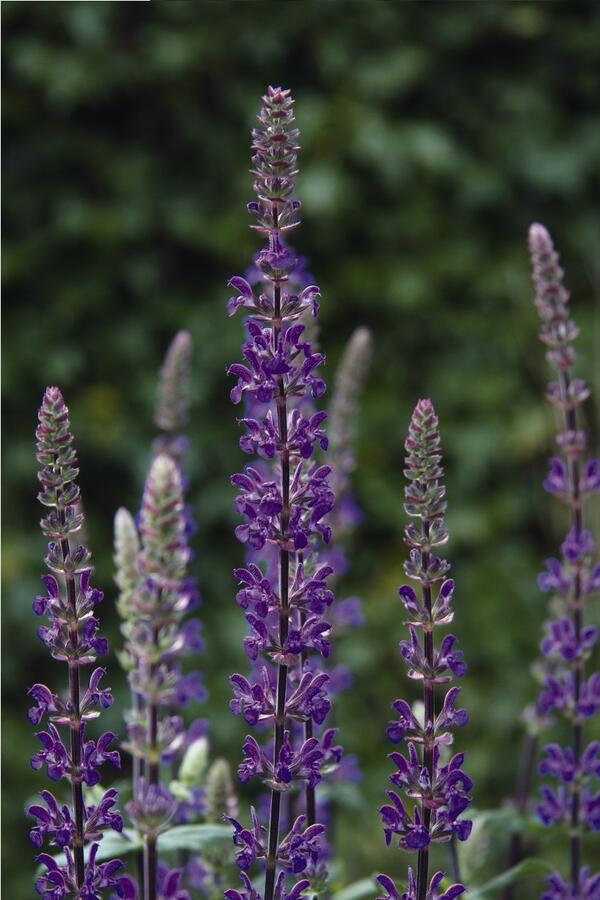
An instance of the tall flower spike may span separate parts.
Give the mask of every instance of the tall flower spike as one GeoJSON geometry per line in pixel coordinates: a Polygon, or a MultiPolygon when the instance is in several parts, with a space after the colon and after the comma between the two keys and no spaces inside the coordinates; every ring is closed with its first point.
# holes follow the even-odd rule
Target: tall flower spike
{"type": "Polygon", "coordinates": [[[355,467],[354,431],[357,413],[358,400],[368,370],[372,348],[371,332],[363,326],[354,331],[346,347],[336,372],[334,391],[329,411],[329,449],[333,472],[333,481],[337,503],[331,515],[334,536],[355,522],[354,504],[349,496],[349,479],[355,467]]]}
{"type": "Polygon", "coordinates": [[[182,330],[177,333],[169,345],[159,374],[154,421],[157,427],[165,433],[156,439],[154,447],[155,453],[164,452],[172,456],[177,462],[181,461],[187,450],[188,440],[182,433],[188,421],[190,387],[193,344],[189,332],[182,330]]]}
{"type": "Polygon", "coordinates": [[[539,587],[554,594],[553,607],[559,617],[547,623],[541,649],[548,665],[538,704],[542,714],[557,712],[570,721],[572,732],[571,746],[564,748],[555,743],[547,745],[538,771],[560,781],[557,789],[542,787],[542,801],[536,809],[543,824],[568,823],[570,831],[570,874],[567,886],[558,872],[550,877],[546,900],[573,898],[589,900],[598,896],[600,877],[589,878],[589,870],[581,867],[581,836],[584,829],[600,830],[600,793],[593,794],[592,783],[598,776],[598,741],[584,747],[583,732],[585,722],[597,714],[600,707],[600,672],[585,676],[585,663],[597,639],[597,629],[584,623],[585,607],[589,597],[600,589],[600,564],[592,565],[596,550],[592,534],[584,529],[583,512],[586,499],[600,490],[600,465],[597,459],[585,459],[586,435],[578,422],[578,408],[590,394],[583,381],[571,375],[576,356],[573,344],[578,332],[569,312],[569,294],[563,284],[563,273],[549,233],[542,225],[533,224],[528,232],[536,305],[542,321],[540,338],[547,348],[546,357],[558,376],[548,386],[548,399],[560,415],[560,429],[556,439],[559,455],[551,460],[545,488],[565,504],[569,512],[569,530],[561,548],[561,559],[546,560],[546,571],[539,576],[539,587]]]}
{"type": "MultiPolygon", "coordinates": [[[[419,400],[413,413],[406,441],[406,466],[405,511],[418,522],[405,527],[405,541],[410,549],[409,559],[405,564],[405,573],[420,585],[420,595],[408,584],[400,587],[399,594],[408,615],[409,641],[401,641],[400,650],[409,667],[409,677],[423,683],[424,716],[421,722],[404,699],[397,699],[392,706],[400,716],[388,726],[388,736],[394,744],[405,742],[405,753],[393,752],[389,756],[398,769],[389,777],[393,784],[404,791],[410,805],[406,805],[397,791],[388,791],[389,803],[380,809],[387,845],[396,837],[400,848],[418,854],[416,880],[410,867],[408,873],[408,890],[402,896],[407,900],[431,900],[439,897],[439,885],[444,874],[437,872],[429,882],[429,848],[432,843],[467,839],[471,830],[471,821],[459,818],[470,804],[471,781],[461,768],[465,754],[459,753],[446,761],[443,750],[454,741],[450,729],[465,725],[468,718],[465,710],[455,708],[460,688],[449,686],[454,677],[462,677],[466,670],[461,653],[454,648],[456,637],[447,634],[436,649],[434,638],[435,628],[451,623],[453,617],[452,602],[454,582],[446,577],[450,567],[448,562],[435,554],[434,549],[446,543],[448,537],[443,518],[446,507],[438,420],[430,400],[419,400]],[[444,685],[445,694],[439,709],[436,692],[444,685]]],[[[378,879],[386,892],[385,899],[400,897],[391,879],[382,874],[378,879]]],[[[454,884],[443,897],[456,897],[466,889],[462,884],[454,884]]]]}
{"type": "MultiPolygon", "coordinates": [[[[115,518],[115,580],[120,590],[117,608],[124,621],[122,629],[127,642],[118,657],[129,676],[133,704],[128,714],[128,739],[125,747],[133,756],[133,802],[126,808],[146,841],[145,896],[157,890],[163,868],[155,863],[156,837],[174,823],[188,822],[202,811],[202,791],[196,786],[179,785],[177,802],[159,782],[160,763],[173,764],[179,754],[186,753],[185,760],[203,742],[207,724],[202,720],[194,720],[186,733],[178,709],[194,701],[201,702],[207,695],[199,672],[181,673],[180,662],[183,657],[203,649],[199,620],[183,618],[200,604],[195,581],[186,575],[191,552],[187,541],[195,528],[189,508],[182,503],[185,483],[180,467],[189,444],[186,436],[179,431],[187,423],[192,342],[189,332],[181,331],[172,339],[159,374],[155,422],[164,432],[153,442],[154,457],[146,483],[138,527],[130,513],[121,508],[115,518]]],[[[177,887],[182,898],[188,894],[177,887]]]]}
{"type": "Polygon", "coordinates": [[[45,562],[50,574],[43,576],[46,594],[36,597],[33,606],[34,614],[47,617],[47,624],[38,628],[38,635],[56,661],[67,664],[69,691],[66,700],[42,684],[35,684],[28,691],[35,705],[29,710],[29,719],[35,727],[47,720],[47,729],[36,732],[42,748],[32,757],[31,764],[36,771],[44,767],[51,781],[67,780],[71,787],[71,805],[60,805],[51,792],[43,789],[40,794],[43,803],[30,806],[27,813],[36,820],[29,837],[38,850],[46,841],[66,853],[67,864],[61,868],[46,852],[36,858],[48,871],[36,881],[36,892],[58,899],[69,896],[93,897],[99,888],[115,888],[122,897],[122,884],[116,874],[122,863],[118,860],[98,866],[95,862],[99,842],[106,829],[123,830],[122,818],[114,809],[118,793],[113,789],[107,790],[96,806],[85,803],[84,786],[96,786],[100,780],[99,769],[106,761],[119,768],[119,753],[109,749],[115,735],[107,731],[96,742],[85,734],[87,723],[112,704],[111,689],[100,685],[106,670],[96,666],[83,693],[80,673],[82,668],[95,663],[97,655],[106,655],[108,648],[106,640],[98,635],[95,609],[103,594],[90,586],[91,555],[85,547],[71,543],[83,524],[83,514],[79,512],[80,494],[76,481],[78,469],[67,409],[59,388],[50,387],[45,390],[36,433],[40,488],[38,499],[48,510],[40,525],[49,542],[45,562]],[[85,844],[91,845],[87,863],[84,857],[85,844]],[[70,736],[63,741],[62,731],[70,736]]]}
{"type": "MultiPolygon", "coordinates": [[[[266,868],[264,900],[284,895],[285,871],[309,873],[315,887],[314,869],[319,861],[323,826],[315,822],[314,788],[330,750],[312,734],[312,723],[322,724],[331,706],[325,689],[329,677],[312,664],[308,654],[328,654],[330,625],[321,617],[334,598],[325,585],[332,568],[318,564],[317,547],[321,539],[328,543],[331,531],[326,519],[334,504],[328,480],[331,467],[318,465],[313,457],[316,444],[324,449],[327,443],[321,426],[326,414],[312,412],[305,400],[322,396],[326,385],[316,372],[324,357],[311,346],[302,317],[318,313],[319,289],[313,284],[296,291],[293,278],[299,260],[284,242],[284,234],[298,224],[299,202],[292,198],[297,169],[298,131],[294,126],[293,101],[288,90],[269,87],[253,135],[252,171],[257,199],[247,206],[257,223],[253,226],[268,242],[255,259],[265,290],[259,293],[241,276],[229,280],[236,293],[227,304],[230,315],[240,308],[247,310],[247,340],[243,345],[244,364],[233,364],[228,371],[238,379],[230,394],[234,404],[244,400],[253,413],[240,421],[246,431],[240,441],[241,450],[265,460],[231,479],[239,489],[235,507],[245,521],[235,532],[257,560],[270,547],[276,554],[276,566],[254,562],[235,572],[241,586],[236,599],[245,612],[250,632],[243,645],[257,668],[252,682],[237,673],[231,678],[235,693],[230,708],[249,724],[273,723],[273,743],[262,749],[250,735],[244,743],[244,759],[238,771],[243,782],[258,776],[268,788],[271,796],[268,826],[265,830],[254,813],[251,831],[233,819],[238,866],[244,871],[258,859],[266,868]],[[297,817],[288,835],[280,837],[282,795],[299,783],[305,785],[306,816],[297,817]],[[294,723],[304,726],[301,743],[294,723]]],[[[305,878],[291,890],[298,897],[309,883],[305,878]]]]}
{"type": "MultiPolygon", "coordinates": [[[[144,838],[144,896],[155,900],[158,881],[157,838],[177,818],[178,802],[160,782],[160,762],[170,764],[185,748],[187,739],[181,716],[172,714],[173,707],[184,706],[191,700],[204,701],[205,691],[199,673],[181,674],[180,661],[184,655],[201,650],[198,621],[183,619],[197,604],[197,594],[186,574],[191,551],[187,544],[181,473],[176,462],[168,454],[159,454],[153,460],[145,485],[139,521],[139,544],[134,561],[130,554],[135,545],[131,531],[132,519],[121,510],[117,516],[117,536],[127,535],[126,550],[117,546],[116,559],[122,561],[116,577],[122,587],[120,603],[126,614],[123,626],[126,642],[123,658],[128,668],[134,706],[128,715],[128,740],[124,746],[134,756],[134,796],[127,809],[131,819],[144,838]]],[[[190,727],[195,738],[203,728],[203,723],[197,722],[190,727]]]]}

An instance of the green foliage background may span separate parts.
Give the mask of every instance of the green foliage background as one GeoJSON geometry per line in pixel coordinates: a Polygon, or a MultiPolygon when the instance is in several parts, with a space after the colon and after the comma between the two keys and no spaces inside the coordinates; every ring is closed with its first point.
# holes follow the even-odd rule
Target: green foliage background
{"type": "MultiPolygon", "coordinates": [[[[600,130],[597,102],[600,8],[596,3],[500,3],[289,2],[4,3],[4,414],[4,886],[11,900],[31,897],[32,850],[27,841],[22,807],[43,782],[27,765],[35,743],[25,718],[27,685],[46,678],[57,687],[61,669],[49,663],[37,640],[30,607],[42,571],[33,440],[35,415],[45,384],[58,383],[69,404],[78,446],[89,539],[106,599],[101,612],[104,628],[117,639],[111,556],[112,516],[120,504],[136,509],[148,459],[156,369],[171,335],[186,326],[195,340],[190,496],[198,524],[195,567],[203,588],[207,649],[202,662],[211,696],[207,707],[214,749],[237,764],[244,726],[228,714],[228,674],[242,665],[241,616],[233,601],[232,566],[239,562],[229,475],[243,464],[225,368],[239,354],[240,322],[226,317],[227,277],[243,271],[258,243],[247,227],[249,129],[267,82],[293,88],[303,146],[299,187],[305,219],[295,241],[323,290],[322,342],[330,375],[354,326],[366,323],[375,335],[375,356],[360,418],[356,491],[366,517],[352,549],[353,570],[342,590],[363,596],[368,625],[338,650],[355,672],[356,684],[337,713],[344,745],[361,757],[364,805],[343,815],[336,833],[344,882],[382,869],[401,876],[407,857],[385,849],[376,813],[389,773],[384,727],[391,700],[410,691],[396,648],[404,628],[396,588],[403,579],[402,444],[412,406],[418,396],[432,396],[440,415],[446,452],[451,556],[458,585],[456,627],[471,667],[463,691],[473,722],[458,739],[468,750],[478,808],[499,805],[511,792],[521,733],[519,710],[535,694],[529,667],[536,654],[546,599],[537,592],[535,574],[566,528],[563,513],[539,488],[553,433],[552,414],[542,400],[546,371],[532,303],[525,234],[532,219],[547,223],[561,248],[580,326],[579,372],[590,378],[599,325],[600,246],[597,201],[600,130]]],[[[113,658],[110,681],[119,697],[126,692],[113,658]]],[[[500,870],[503,854],[496,852],[489,874],[500,870]]],[[[120,728],[114,712],[104,718],[109,727],[120,728]]],[[[599,407],[586,405],[592,428],[599,407]]]]}

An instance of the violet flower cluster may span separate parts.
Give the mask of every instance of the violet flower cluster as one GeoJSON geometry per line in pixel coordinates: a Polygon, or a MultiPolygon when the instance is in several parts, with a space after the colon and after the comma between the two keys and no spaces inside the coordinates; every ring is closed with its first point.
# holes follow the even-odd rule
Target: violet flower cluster
{"type": "Polygon", "coordinates": [[[571,745],[566,747],[551,742],[544,748],[545,756],[539,767],[539,773],[556,779],[558,787],[542,787],[542,801],[537,808],[539,819],[548,826],[567,822],[570,833],[570,873],[568,883],[556,872],[549,880],[545,900],[588,900],[600,896],[600,875],[591,878],[588,867],[581,868],[581,836],[584,829],[600,830],[600,792],[594,792],[593,782],[600,777],[600,741],[592,741],[586,748],[583,736],[584,725],[600,710],[600,673],[586,674],[585,665],[598,638],[597,628],[585,624],[585,609],[590,596],[600,590],[600,564],[592,564],[597,549],[591,532],[584,528],[583,512],[586,498],[600,491],[600,465],[597,459],[586,459],[586,435],[579,424],[578,409],[590,393],[585,383],[571,374],[577,356],[573,344],[579,332],[569,312],[569,294],[563,284],[563,273],[550,236],[544,226],[533,224],[529,233],[536,306],[542,321],[540,337],[547,348],[546,357],[558,376],[548,386],[548,399],[560,414],[560,429],[556,439],[560,455],[552,459],[544,488],[567,506],[570,520],[569,529],[561,548],[561,557],[548,559],[538,581],[541,590],[552,593],[555,618],[547,623],[541,649],[546,661],[546,673],[538,702],[539,711],[544,715],[561,714],[571,725],[571,745]]]}
{"type": "MultiPolygon", "coordinates": [[[[448,633],[435,647],[434,629],[450,624],[453,618],[452,602],[454,581],[446,577],[451,564],[434,553],[434,549],[446,543],[448,536],[444,521],[446,507],[438,420],[430,400],[419,400],[413,413],[406,442],[406,513],[418,521],[405,526],[405,541],[410,549],[409,559],[404,566],[406,574],[420,586],[420,596],[409,583],[400,587],[399,594],[407,614],[410,639],[401,641],[400,650],[407,665],[409,677],[423,684],[424,716],[417,715],[406,700],[398,699],[392,704],[399,717],[389,724],[387,734],[392,743],[405,742],[405,753],[393,752],[389,756],[397,768],[390,778],[393,785],[403,791],[408,799],[408,805],[395,789],[388,792],[389,802],[380,811],[387,845],[396,837],[402,850],[418,853],[417,876],[409,867],[407,891],[401,895],[407,900],[438,900],[443,874],[438,871],[428,883],[429,849],[431,844],[468,839],[472,822],[460,817],[470,804],[471,779],[462,770],[464,752],[445,760],[443,751],[454,742],[451,729],[464,726],[469,721],[466,710],[456,707],[460,688],[450,685],[454,677],[462,677],[467,669],[461,651],[456,649],[456,637],[448,633]],[[440,707],[436,706],[436,688],[446,690],[440,707]]],[[[391,879],[383,874],[377,878],[384,889],[386,900],[400,896],[391,879]]],[[[466,890],[462,884],[454,884],[440,896],[450,900],[466,890]]]]}
{"type": "Polygon", "coordinates": [[[83,514],[79,511],[80,493],[76,480],[79,471],[70,426],[68,410],[58,387],[50,387],[45,390],[36,433],[38,460],[42,467],[38,474],[41,488],[37,498],[49,510],[40,523],[43,533],[49,540],[45,562],[50,574],[43,576],[45,594],[35,598],[33,612],[48,622],[38,628],[38,635],[56,661],[67,665],[69,690],[66,699],[43,684],[34,684],[28,692],[35,704],[29,711],[29,720],[37,727],[46,719],[47,727],[36,734],[41,746],[31,759],[33,770],[45,769],[50,782],[58,782],[65,779],[71,786],[71,804],[62,803],[47,789],[40,791],[42,803],[30,806],[27,813],[36,820],[29,834],[34,847],[41,849],[45,843],[64,852],[66,862],[63,866],[50,854],[43,852],[36,859],[46,870],[37,878],[35,886],[39,895],[56,900],[66,897],[93,899],[101,897],[103,891],[111,888],[124,897],[122,881],[116,874],[123,864],[119,861],[96,863],[99,842],[107,829],[122,831],[124,821],[115,808],[118,792],[108,788],[96,805],[86,802],[84,788],[99,785],[100,767],[107,763],[117,768],[121,765],[119,753],[111,748],[115,735],[107,731],[95,740],[87,734],[88,724],[113,703],[110,689],[102,684],[106,669],[95,666],[85,688],[81,683],[81,668],[94,665],[98,655],[106,655],[109,643],[99,635],[95,610],[104,595],[91,586],[91,554],[85,546],[75,544],[73,538],[83,525],[83,514]]]}
{"type": "MultiPolygon", "coordinates": [[[[331,625],[323,617],[334,598],[326,583],[332,567],[317,562],[316,541],[330,541],[331,530],[326,520],[333,506],[333,493],[329,485],[330,466],[319,465],[313,457],[316,446],[326,450],[327,440],[322,426],[326,414],[304,410],[305,398],[318,399],[326,387],[317,370],[324,357],[313,349],[300,319],[308,313],[317,316],[319,289],[313,284],[296,293],[289,290],[289,278],[297,266],[297,259],[282,236],[298,223],[299,202],[292,198],[298,149],[290,91],[270,87],[263,99],[258,128],[253,131],[253,172],[257,200],[248,205],[257,222],[254,228],[268,239],[256,261],[269,287],[258,295],[247,280],[238,276],[229,281],[236,291],[227,308],[232,315],[239,307],[248,311],[247,340],[242,347],[245,363],[231,365],[228,371],[238,379],[230,395],[235,404],[250,397],[259,414],[240,420],[246,431],[240,441],[243,452],[256,454],[267,463],[250,466],[231,480],[239,490],[235,508],[244,518],[235,535],[254,552],[272,545],[277,551],[278,582],[255,562],[234,572],[240,584],[237,600],[251,629],[243,644],[248,656],[255,664],[256,674],[252,681],[237,673],[231,679],[235,691],[230,709],[252,726],[273,726],[273,743],[262,747],[252,735],[245,739],[239,774],[243,782],[257,776],[272,792],[267,830],[253,811],[250,829],[232,819],[238,864],[243,874],[257,859],[266,866],[264,898],[299,896],[310,883],[305,877],[288,891],[285,874],[312,873],[320,857],[323,826],[315,822],[314,787],[320,781],[323,764],[341,755],[330,730],[319,739],[311,735],[313,726],[322,724],[330,709],[326,674],[308,663],[309,653],[328,657],[331,625]],[[298,782],[305,784],[306,812],[298,815],[287,835],[280,836],[281,797],[298,782]],[[304,741],[296,744],[294,723],[302,724],[304,741]]],[[[233,900],[254,896],[246,875],[243,890],[225,892],[233,900]]]]}

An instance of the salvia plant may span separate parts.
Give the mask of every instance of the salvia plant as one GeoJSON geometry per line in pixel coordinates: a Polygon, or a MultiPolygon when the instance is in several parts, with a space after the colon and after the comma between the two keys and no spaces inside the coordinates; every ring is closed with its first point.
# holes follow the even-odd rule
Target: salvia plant
{"type": "Polygon", "coordinates": [[[258,198],[248,206],[257,223],[254,228],[268,240],[255,261],[268,282],[268,290],[257,295],[247,280],[236,276],[229,282],[237,293],[229,302],[230,314],[241,308],[247,311],[247,338],[242,347],[245,364],[234,363],[228,371],[238,379],[230,398],[237,404],[248,394],[260,406],[259,417],[243,419],[242,450],[276,462],[275,467],[249,466],[231,481],[240,490],[235,507],[245,520],[236,530],[237,538],[258,552],[268,543],[277,549],[277,582],[253,563],[234,572],[241,586],[236,599],[245,612],[251,630],[243,645],[252,662],[264,657],[251,681],[239,673],[231,676],[235,694],[230,708],[252,726],[272,723],[272,742],[262,747],[251,734],[244,740],[244,757],[238,771],[243,782],[258,776],[271,792],[268,825],[264,826],[253,808],[249,829],[233,819],[238,864],[243,874],[244,892],[228,891],[230,900],[255,896],[246,872],[256,860],[265,866],[264,899],[300,895],[311,883],[304,876],[288,891],[285,872],[322,875],[318,868],[323,825],[316,822],[315,789],[327,758],[338,761],[342,750],[333,743],[334,732],[326,732],[319,741],[312,729],[324,721],[331,706],[326,690],[328,675],[308,663],[308,654],[329,655],[331,626],[322,616],[334,599],[326,581],[332,567],[318,564],[317,539],[330,540],[331,528],[325,521],[333,506],[333,494],[328,482],[331,470],[314,459],[315,445],[327,449],[322,413],[305,412],[302,400],[322,396],[326,384],[316,372],[324,357],[304,337],[305,325],[299,321],[308,311],[317,317],[319,289],[313,284],[294,294],[286,286],[298,260],[283,238],[298,222],[299,203],[293,196],[299,146],[290,91],[269,87],[252,136],[254,188],[258,198]],[[298,780],[305,785],[303,808],[285,835],[280,832],[281,799],[298,780]],[[302,727],[300,742],[295,740],[298,722],[302,727]]]}
{"type": "MultiPolygon", "coordinates": [[[[157,428],[138,514],[121,507],[115,517],[116,606],[124,641],[117,655],[127,677],[130,699],[120,744],[130,757],[132,781],[119,784],[127,824],[117,809],[117,788],[100,786],[103,766],[120,767],[117,735],[97,728],[96,718],[114,702],[98,658],[109,651],[95,613],[103,594],[91,585],[90,554],[81,540],[84,517],[68,411],[58,387],[46,388],[36,431],[41,503],[48,509],[40,524],[48,542],[44,593],[32,603],[35,614],[45,619],[37,634],[56,662],[64,664],[64,687],[33,684],[29,717],[40,745],[31,764],[59,786],[28,806],[31,840],[38,852],[35,890],[43,898],[151,900],[289,900],[336,895],[333,804],[338,784],[361,778],[357,761],[344,755],[333,722],[337,694],[352,683],[352,674],[332,653],[332,633],[364,624],[359,598],[333,599],[349,566],[348,543],[362,516],[351,490],[359,398],[371,354],[371,334],[363,327],[353,332],[340,363],[327,413],[322,407],[325,390],[318,339],[319,290],[288,240],[299,221],[300,202],[295,198],[299,146],[290,91],[269,86],[252,135],[252,172],[256,197],[247,207],[264,244],[243,276],[232,277],[228,314],[245,313],[242,357],[227,370],[235,379],[230,398],[242,410],[240,449],[254,460],[232,479],[245,560],[234,572],[238,585],[236,600],[248,627],[243,642],[249,671],[232,675],[231,711],[253,730],[243,742],[238,781],[256,787],[256,805],[241,809],[227,760],[210,758],[208,723],[183,711],[206,697],[204,680],[193,664],[202,647],[201,625],[192,614],[201,600],[190,570],[194,524],[185,500],[192,345],[190,333],[181,330],[171,342],[159,375],[154,421],[157,428]],[[129,872],[110,852],[130,860],[129,872]]],[[[395,746],[388,802],[379,809],[385,843],[415,855],[400,886],[385,873],[342,891],[339,900],[366,898],[382,892],[380,900],[455,900],[478,869],[469,863],[460,878],[457,844],[470,837],[471,780],[463,769],[464,752],[454,752],[454,731],[468,723],[455,682],[467,667],[452,633],[454,584],[447,559],[439,555],[448,538],[439,421],[430,399],[416,403],[405,444],[406,583],[399,588],[407,631],[399,645],[409,681],[419,689],[396,702],[386,735],[395,746]],[[450,878],[430,860],[438,843],[450,850],[450,878]]],[[[600,705],[600,674],[589,671],[597,636],[586,605],[600,585],[595,542],[584,521],[585,501],[600,490],[600,463],[588,457],[579,408],[590,392],[574,373],[576,332],[557,255],[545,228],[533,224],[529,237],[535,293],[548,360],[557,373],[547,392],[559,418],[558,451],[543,486],[565,504],[569,521],[560,559],[548,559],[538,585],[552,597],[542,645],[541,692],[531,713],[515,803],[522,829],[528,826],[529,773],[538,735],[563,719],[570,732],[570,744],[547,743],[538,772],[559,782],[543,788],[536,816],[565,835],[571,865],[566,875],[552,870],[541,900],[600,900],[600,878],[584,861],[584,832],[600,830],[600,740],[589,740],[600,705]]],[[[511,867],[485,887],[474,885],[474,900],[508,889],[527,871],[551,871],[543,860],[517,860],[522,851],[519,829],[509,837],[511,867]]],[[[467,863],[481,851],[482,818],[475,820],[467,863]]]]}
{"type": "MultiPolygon", "coordinates": [[[[446,759],[444,751],[453,743],[452,729],[467,724],[467,711],[457,706],[460,687],[450,685],[453,679],[462,677],[467,669],[462,652],[456,649],[456,636],[447,633],[436,646],[436,629],[452,623],[454,583],[447,575],[451,565],[434,551],[449,540],[444,520],[446,506],[438,419],[430,400],[419,400],[413,412],[406,441],[406,512],[413,520],[405,527],[405,541],[410,549],[404,572],[418,585],[418,593],[409,583],[400,587],[399,594],[408,618],[409,639],[400,642],[401,654],[408,667],[408,676],[422,684],[422,711],[416,713],[405,699],[397,699],[392,706],[399,717],[390,723],[387,731],[389,739],[396,744],[403,742],[406,753],[394,752],[389,756],[397,768],[389,780],[406,794],[405,801],[395,789],[388,792],[390,803],[383,806],[380,813],[388,846],[395,837],[403,850],[417,853],[417,873],[409,867],[406,900],[436,900],[440,897],[450,900],[465,891],[464,885],[456,883],[439,895],[444,874],[438,871],[429,882],[429,853],[432,843],[449,843],[455,837],[464,842],[471,832],[471,821],[460,817],[470,804],[471,780],[462,769],[464,752],[446,759]],[[443,691],[443,699],[435,696],[443,691]]],[[[386,874],[378,877],[388,899],[400,896],[392,880],[386,874]]]]}
{"type": "MultiPolygon", "coordinates": [[[[188,541],[192,522],[184,507],[184,483],[181,466],[187,447],[187,439],[181,432],[187,421],[192,342],[189,333],[183,331],[174,336],[159,375],[155,421],[163,432],[154,442],[154,454],[147,477],[137,523],[124,507],[115,516],[115,579],[120,591],[117,608],[124,621],[122,630],[127,642],[119,658],[128,673],[133,707],[126,713],[127,737],[123,747],[133,756],[132,800],[127,804],[128,815],[144,842],[142,894],[151,900],[158,896],[159,880],[167,882],[180,892],[181,869],[163,873],[158,864],[157,839],[175,823],[189,821],[204,808],[203,792],[195,783],[204,766],[206,722],[196,719],[187,730],[179,711],[192,701],[201,702],[207,696],[199,671],[182,674],[181,661],[185,656],[202,650],[199,619],[186,617],[199,605],[197,586],[187,571],[191,553],[188,541]],[[184,755],[174,795],[161,777],[161,767],[171,766],[184,755]]],[[[138,889],[130,878],[130,894],[135,897],[138,889]]]]}
{"type": "Polygon", "coordinates": [[[39,793],[43,803],[30,806],[27,813],[36,820],[29,837],[36,848],[47,845],[64,851],[65,862],[61,866],[52,855],[43,852],[36,858],[45,869],[36,882],[36,893],[49,898],[77,897],[94,898],[104,889],[115,888],[119,896],[124,896],[120,879],[116,875],[122,865],[119,860],[96,863],[99,844],[106,829],[123,830],[123,819],[116,809],[117,791],[111,788],[105,791],[97,803],[89,803],[84,790],[100,784],[100,769],[105,764],[120,767],[120,755],[113,745],[115,734],[106,732],[96,739],[87,733],[88,724],[113,703],[110,689],[102,684],[107,670],[95,664],[99,655],[104,656],[108,651],[107,640],[98,634],[99,623],[94,611],[104,595],[91,585],[91,554],[85,546],[75,543],[84,517],[78,510],[79,496],[77,461],[67,407],[58,388],[49,386],[44,395],[36,433],[40,488],[38,499],[48,511],[40,523],[43,534],[49,539],[45,562],[48,572],[43,578],[46,591],[33,602],[33,612],[47,622],[38,628],[38,636],[56,661],[65,665],[68,692],[64,695],[43,684],[34,684],[28,692],[35,704],[29,711],[29,720],[36,727],[46,721],[46,729],[36,733],[42,748],[32,756],[31,765],[36,771],[45,768],[48,779],[56,784],[66,779],[71,789],[70,804],[63,802],[46,788],[39,793]],[[86,684],[82,679],[82,669],[95,665],[86,684]]]}
{"type": "Polygon", "coordinates": [[[546,826],[568,823],[569,829],[570,868],[567,880],[558,872],[551,875],[543,900],[586,900],[600,897],[600,874],[592,876],[587,866],[581,867],[581,840],[584,829],[600,830],[600,792],[594,792],[593,781],[600,776],[600,740],[591,741],[586,747],[583,728],[600,710],[600,672],[586,673],[586,663],[598,637],[597,629],[585,621],[586,606],[592,594],[600,591],[600,564],[593,565],[596,549],[592,533],[584,527],[584,504],[589,495],[600,491],[600,465],[597,459],[586,459],[586,433],[581,427],[578,410],[590,393],[584,381],[572,374],[577,355],[573,345],[579,331],[570,315],[569,294],[563,284],[563,273],[549,233],[542,225],[533,224],[529,233],[536,306],[542,322],[540,337],[547,349],[546,357],[557,376],[548,386],[547,398],[558,412],[559,428],[556,441],[560,455],[551,459],[545,489],[563,503],[568,511],[569,525],[559,558],[549,558],[538,580],[541,590],[552,593],[554,618],[547,623],[541,649],[546,661],[546,671],[537,705],[542,715],[561,715],[571,726],[571,742],[567,747],[555,742],[546,744],[538,772],[557,780],[558,788],[544,786],[537,814],[546,826]]]}

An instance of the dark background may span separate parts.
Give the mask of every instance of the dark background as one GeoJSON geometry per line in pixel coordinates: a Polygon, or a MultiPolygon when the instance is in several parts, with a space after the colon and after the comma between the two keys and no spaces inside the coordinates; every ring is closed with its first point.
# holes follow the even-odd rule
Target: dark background
{"type": "MultiPolygon", "coordinates": [[[[292,87],[303,146],[298,192],[305,210],[295,241],[322,289],[322,340],[329,380],[352,328],[365,323],[374,333],[375,353],[360,418],[355,488],[365,516],[352,548],[353,571],[341,589],[363,595],[367,617],[365,630],[345,640],[338,653],[353,666],[357,684],[338,710],[342,742],[359,756],[365,774],[362,808],[345,813],[337,831],[342,883],[382,870],[404,875],[406,855],[386,850],[376,812],[390,769],[383,727],[393,698],[412,694],[397,652],[403,617],[395,589],[403,580],[403,439],[416,397],[432,396],[440,417],[446,454],[451,558],[457,583],[455,627],[471,667],[463,689],[472,724],[457,739],[467,750],[479,809],[500,804],[511,791],[521,735],[518,711],[535,693],[529,666],[536,655],[546,602],[534,581],[543,557],[554,552],[566,526],[563,510],[540,489],[555,424],[543,397],[547,373],[532,301],[525,233],[532,219],[546,223],[561,249],[580,330],[578,372],[590,378],[599,334],[598,108],[600,7],[596,3],[170,2],[151,3],[3,3],[4,47],[4,651],[4,887],[11,900],[31,897],[32,849],[27,842],[23,806],[44,783],[26,761],[37,745],[26,720],[26,687],[43,678],[57,688],[62,671],[41,650],[30,605],[43,571],[33,441],[36,412],[45,384],[60,384],[70,408],[79,453],[89,541],[96,561],[95,583],[106,591],[102,627],[118,642],[112,578],[112,516],[121,503],[136,509],[153,435],[152,406],[157,365],[174,331],[188,327],[195,341],[190,494],[198,524],[195,568],[203,588],[207,649],[204,657],[213,747],[237,765],[244,725],[229,715],[227,675],[242,666],[242,618],[233,600],[232,567],[240,562],[229,476],[243,464],[225,367],[238,357],[242,321],[225,316],[228,276],[243,272],[258,243],[247,227],[249,129],[267,83],[292,87]]],[[[118,696],[124,696],[124,680],[113,659],[110,679],[118,696]]],[[[488,875],[503,867],[497,846],[488,862],[488,875]]],[[[593,429],[600,389],[585,410],[593,429]]],[[[121,727],[113,711],[103,719],[105,726],[121,727]]]]}

